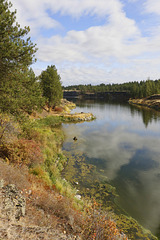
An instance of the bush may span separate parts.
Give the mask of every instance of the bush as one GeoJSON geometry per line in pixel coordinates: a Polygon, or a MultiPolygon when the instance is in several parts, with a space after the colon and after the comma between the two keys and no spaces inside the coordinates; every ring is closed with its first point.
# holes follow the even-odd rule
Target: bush
{"type": "Polygon", "coordinates": [[[5,159],[8,160],[9,160],[10,163],[14,163],[19,165],[24,164],[28,165],[30,167],[36,164],[42,163],[43,161],[42,153],[40,147],[40,145],[34,141],[33,140],[19,139],[12,143],[0,145],[0,156],[5,159]]]}
{"type": "Polygon", "coordinates": [[[95,201],[89,206],[87,206],[85,210],[87,215],[85,219],[85,221],[83,225],[83,230],[82,237],[83,239],[94,240],[128,240],[128,238],[122,232],[122,235],[118,229],[117,230],[116,223],[104,212],[102,212],[100,208],[96,202],[95,201]]]}
{"type": "Polygon", "coordinates": [[[59,112],[63,112],[63,108],[61,107],[56,106],[54,109],[55,111],[59,112]]]}
{"type": "Polygon", "coordinates": [[[0,114],[0,144],[2,144],[8,142],[8,143],[13,141],[17,137],[20,132],[20,128],[17,122],[16,124],[14,120],[11,116],[4,114],[0,114]]]}
{"type": "Polygon", "coordinates": [[[31,173],[40,178],[44,180],[43,181],[48,185],[46,186],[52,186],[52,182],[48,173],[48,172],[45,171],[42,166],[38,165],[34,167],[33,167],[30,172],[31,173]]]}
{"type": "Polygon", "coordinates": [[[9,165],[1,159],[0,160],[0,170],[1,168],[0,175],[0,179],[3,179],[6,185],[7,184],[15,184],[18,188],[22,190],[22,189],[26,189],[31,187],[31,184],[29,180],[28,181],[29,177],[28,168],[24,166],[20,168],[19,168],[16,166],[9,165]]]}

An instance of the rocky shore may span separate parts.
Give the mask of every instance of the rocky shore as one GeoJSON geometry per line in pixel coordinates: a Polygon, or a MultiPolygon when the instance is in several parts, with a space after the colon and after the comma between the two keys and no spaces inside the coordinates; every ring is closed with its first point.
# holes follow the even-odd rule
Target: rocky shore
{"type": "Polygon", "coordinates": [[[67,99],[62,99],[61,102],[61,104],[50,111],[49,112],[47,107],[46,107],[43,109],[41,113],[36,113],[32,114],[31,118],[36,118],[34,119],[40,118],[38,119],[44,118],[50,116],[54,116],[59,117],[62,119],[62,123],[63,121],[65,122],[69,121],[70,122],[76,122],[91,121],[95,119],[95,116],[91,113],[83,113],[85,112],[77,113],[71,113],[71,110],[75,108],[76,108],[76,104],[72,102],[65,100],[67,99]]]}
{"type": "Polygon", "coordinates": [[[152,95],[148,97],[141,99],[130,99],[129,102],[131,104],[139,105],[155,109],[156,110],[160,110],[160,94],[156,94],[152,95]]]}

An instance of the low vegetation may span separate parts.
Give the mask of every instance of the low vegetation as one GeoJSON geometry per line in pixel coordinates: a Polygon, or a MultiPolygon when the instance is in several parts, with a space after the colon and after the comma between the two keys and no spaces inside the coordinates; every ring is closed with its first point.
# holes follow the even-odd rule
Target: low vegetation
{"type": "Polygon", "coordinates": [[[67,160],[61,149],[61,145],[63,141],[64,137],[60,124],[62,120],[55,116],[36,120],[27,118],[21,123],[14,120],[12,116],[0,114],[1,121],[0,130],[1,135],[0,144],[0,166],[2,170],[0,178],[4,180],[6,184],[13,183],[20,189],[27,200],[27,213],[24,219],[26,225],[36,224],[41,227],[48,226],[52,227],[54,229],[58,227],[59,229],[67,234],[73,234],[80,237],[80,239],[126,239],[128,238],[117,229],[115,221],[104,212],[99,209],[101,209],[96,202],[92,202],[91,200],[82,200],[77,197],[77,190],[65,179],[60,175],[67,160]]]}

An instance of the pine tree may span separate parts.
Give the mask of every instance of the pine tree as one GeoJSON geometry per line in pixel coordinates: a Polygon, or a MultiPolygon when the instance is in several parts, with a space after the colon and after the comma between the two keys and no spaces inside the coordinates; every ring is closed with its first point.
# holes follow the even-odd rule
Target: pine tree
{"type": "Polygon", "coordinates": [[[33,108],[36,108],[41,101],[42,100],[40,91],[36,79],[31,77],[31,73],[28,69],[31,64],[35,61],[35,55],[34,55],[37,50],[35,45],[31,42],[30,38],[26,36],[29,32],[29,27],[25,27],[23,30],[20,26],[16,21],[16,11],[11,11],[12,4],[6,0],[1,0],[0,3],[0,111],[13,113],[17,113],[20,111],[32,111],[33,108]]]}
{"type": "Polygon", "coordinates": [[[42,96],[42,92],[39,84],[32,69],[26,69],[25,71],[17,72],[12,73],[12,78],[11,78],[3,84],[3,82],[2,81],[1,88],[3,92],[3,96],[4,97],[0,96],[0,107],[2,112],[8,112],[15,115],[25,112],[30,113],[34,110],[39,110],[44,104],[44,100],[42,96]]]}
{"type": "Polygon", "coordinates": [[[56,65],[50,65],[52,66],[48,66],[46,70],[41,73],[40,78],[40,83],[42,88],[43,94],[43,95],[46,99],[48,106],[48,107],[50,111],[52,107],[53,108],[58,104],[59,104],[61,99],[63,96],[62,88],[60,79],[60,75],[58,75],[57,70],[55,66],[56,65]]]}
{"type": "Polygon", "coordinates": [[[34,60],[34,55],[37,50],[35,47],[35,45],[31,42],[30,37],[26,38],[26,36],[29,32],[30,31],[29,27],[25,27],[24,29],[20,28],[20,26],[16,21],[16,11],[12,12],[11,13],[10,9],[13,5],[9,2],[5,0],[1,0],[0,5],[0,78],[3,79],[7,77],[9,77],[13,70],[22,70],[32,64],[34,60]]]}

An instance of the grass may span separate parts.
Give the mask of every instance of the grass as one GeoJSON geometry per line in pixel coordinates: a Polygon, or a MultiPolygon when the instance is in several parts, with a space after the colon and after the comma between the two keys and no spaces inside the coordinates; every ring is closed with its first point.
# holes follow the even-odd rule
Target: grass
{"type": "MultiPolygon", "coordinates": [[[[119,237],[119,232],[116,228],[114,221],[110,221],[106,220],[106,216],[98,215],[100,209],[95,210],[95,205],[93,206],[90,201],[81,200],[76,198],[77,190],[67,181],[61,177],[61,172],[67,160],[61,149],[62,143],[64,139],[64,135],[61,129],[60,123],[67,120],[62,116],[50,116],[43,119],[36,120],[32,119],[33,120],[26,119],[19,124],[19,132],[12,132],[13,137],[12,142],[13,145],[22,139],[28,144],[21,153],[22,157],[27,156],[28,159],[30,155],[24,154],[29,152],[29,154],[34,153],[35,156],[40,156],[33,152],[35,151],[30,151],[32,143],[38,144],[38,153],[43,158],[39,158],[31,164],[27,166],[25,159],[22,162],[17,152],[15,155],[16,148],[12,147],[10,151],[7,152],[7,162],[4,156],[4,158],[0,160],[0,168],[4,170],[1,173],[1,179],[4,179],[5,184],[13,183],[20,189],[27,199],[27,214],[24,221],[27,225],[36,224],[39,226],[51,226],[56,229],[57,224],[61,223],[62,227],[61,228],[69,233],[80,235],[82,239],[97,239],[101,240],[110,239],[115,239],[115,233],[119,237]],[[109,232],[108,224],[112,225],[113,222],[113,231],[109,232]],[[110,238],[106,238],[106,234],[110,234],[110,238]],[[14,156],[14,163],[13,165],[12,156],[14,156]],[[95,234],[99,234],[98,239],[95,234]],[[107,233],[105,230],[106,227],[107,233]]],[[[9,144],[4,137],[1,142],[2,145],[9,148],[9,144]]],[[[10,122],[10,118],[8,118],[7,122],[10,122]]],[[[128,238],[120,238],[124,240],[128,238]]],[[[13,121],[12,119],[12,125],[14,125],[13,121]]]]}

